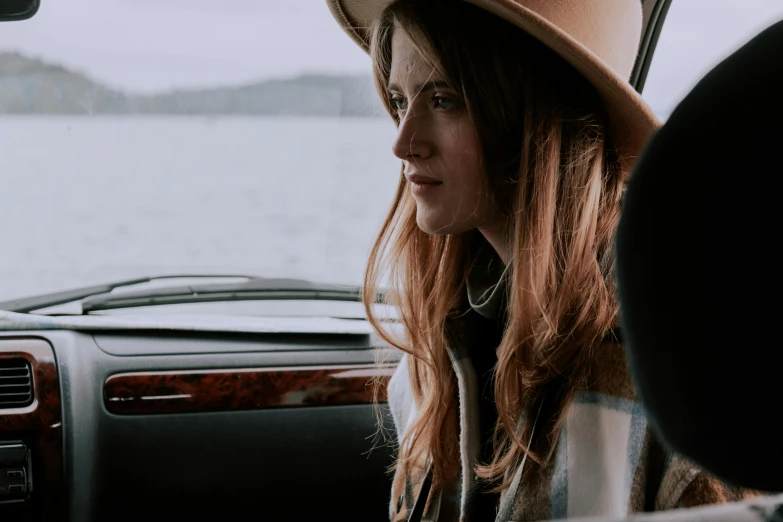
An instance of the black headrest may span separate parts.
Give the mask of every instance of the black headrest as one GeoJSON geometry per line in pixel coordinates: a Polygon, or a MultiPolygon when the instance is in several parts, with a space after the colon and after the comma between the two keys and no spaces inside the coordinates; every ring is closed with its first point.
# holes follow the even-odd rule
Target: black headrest
{"type": "Polygon", "coordinates": [[[653,426],[664,443],[729,483],[770,491],[783,491],[783,351],[783,257],[783,108],[783,21],[770,27],[714,68],[685,98],[646,147],[632,175],[624,201],[617,241],[618,278],[622,323],[632,373],[653,426]]]}

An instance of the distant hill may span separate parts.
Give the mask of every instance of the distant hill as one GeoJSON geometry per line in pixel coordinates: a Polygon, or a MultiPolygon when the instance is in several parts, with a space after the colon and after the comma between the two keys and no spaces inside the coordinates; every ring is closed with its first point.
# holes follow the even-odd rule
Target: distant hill
{"type": "Polygon", "coordinates": [[[217,115],[279,115],[367,117],[384,116],[385,112],[376,94],[371,77],[356,76],[304,75],[296,78],[271,80],[237,86],[195,90],[179,90],[153,95],[141,95],[121,92],[107,87],[81,73],[16,53],[0,53],[0,114],[194,114],[217,115]]]}

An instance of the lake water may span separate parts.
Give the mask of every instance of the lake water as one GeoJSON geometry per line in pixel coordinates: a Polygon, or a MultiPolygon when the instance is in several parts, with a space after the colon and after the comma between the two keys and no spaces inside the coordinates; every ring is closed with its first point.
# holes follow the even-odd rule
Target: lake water
{"type": "Polygon", "coordinates": [[[245,273],[276,277],[299,277],[318,281],[360,284],[368,251],[393,198],[400,162],[390,153],[395,127],[385,119],[142,117],[1,117],[0,130],[0,300],[139,276],[178,273],[245,273]]]}

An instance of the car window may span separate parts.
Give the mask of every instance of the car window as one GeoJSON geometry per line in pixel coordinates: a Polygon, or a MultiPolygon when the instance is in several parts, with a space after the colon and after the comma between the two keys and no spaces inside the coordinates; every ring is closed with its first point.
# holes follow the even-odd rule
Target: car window
{"type": "Polygon", "coordinates": [[[677,104],[710,69],[765,28],[783,19],[783,3],[779,0],[672,0],[650,67],[642,95],[660,117],[665,120],[677,104]]]}
{"type": "MultiPolygon", "coordinates": [[[[0,168],[4,183],[0,195],[0,232],[4,249],[0,261],[0,300],[129,278],[163,274],[247,274],[359,285],[367,255],[392,199],[400,167],[390,150],[395,131],[372,89],[369,58],[334,23],[323,0],[272,1],[240,0],[218,3],[205,0],[58,0],[44,2],[33,20],[4,24],[0,33],[0,168]]],[[[670,8],[643,94],[663,118],[707,69],[768,24],[783,18],[783,4],[778,0],[675,0],[670,8]]]]}
{"type": "Polygon", "coordinates": [[[4,24],[0,33],[0,171],[4,180],[0,196],[0,236],[4,241],[0,264],[0,300],[142,276],[186,273],[245,274],[351,284],[360,284],[369,249],[392,201],[400,167],[390,151],[395,128],[380,106],[370,76],[370,59],[339,29],[323,0],[270,1],[234,0],[218,3],[205,0],[45,0],[33,20],[4,24]]]}

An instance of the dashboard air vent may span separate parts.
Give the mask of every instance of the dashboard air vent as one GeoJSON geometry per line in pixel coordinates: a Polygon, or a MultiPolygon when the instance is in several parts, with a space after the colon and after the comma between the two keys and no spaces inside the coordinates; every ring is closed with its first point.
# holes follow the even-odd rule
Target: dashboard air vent
{"type": "Polygon", "coordinates": [[[7,359],[0,359],[0,409],[19,408],[30,405],[33,401],[33,385],[30,365],[28,361],[22,358],[11,358],[7,359]]]}

